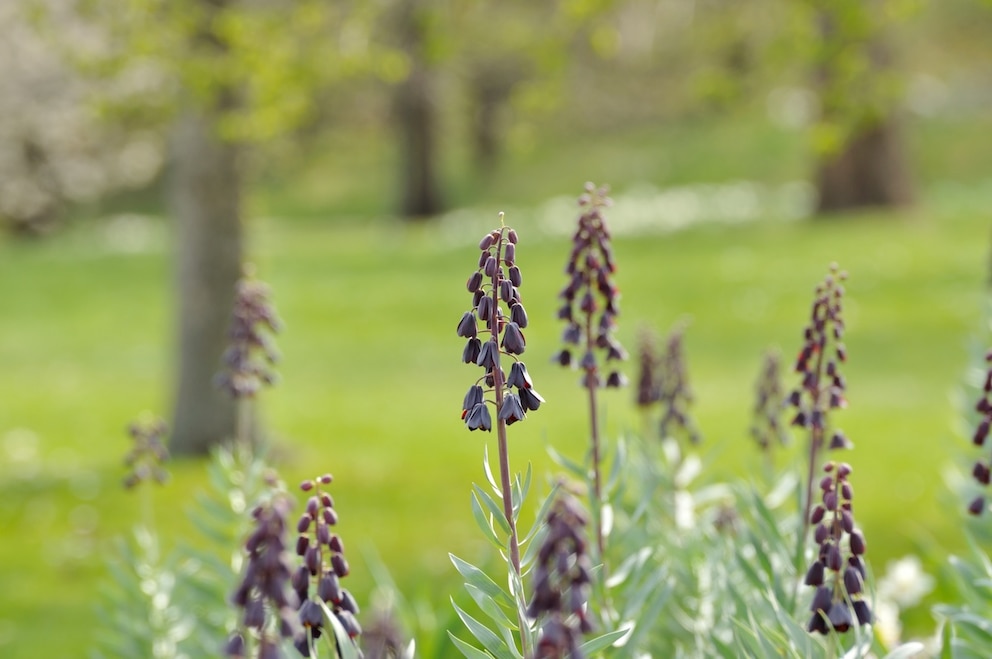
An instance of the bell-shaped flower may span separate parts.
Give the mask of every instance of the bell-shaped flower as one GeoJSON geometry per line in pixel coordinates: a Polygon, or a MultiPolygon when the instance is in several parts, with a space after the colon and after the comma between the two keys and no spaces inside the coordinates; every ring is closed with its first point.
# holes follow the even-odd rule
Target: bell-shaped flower
{"type": "Polygon", "coordinates": [[[478,385],[473,385],[466,394],[463,401],[463,406],[462,419],[465,419],[471,409],[484,402],[484,392],[482,387],[478,385]]]}
{"type": "Polygon", "coordinates": [[[521,329],[526,328],[528,324],[528,319],[526,311],[522,304],[517,303],[512,305],[510,309],[510,317],[511,321],[516,323],[521,329]]]}
{"type": "Polygon", "coordinates": [[[502,405],[498,415],[499,419],[505,421],[507,425],[511,425],[516,422],[525,418],[525,413],[519,397],[515,394],[510,393],[503,398],[502,405]]]}
{"type": "Polygon", "coordinates": [[[521,404],[525,411],[536,411],[544,401],[543,397],[535,390],[531,388],[521,388],[517,389],[521,404]]]}
{"type": "Polygon", "coordinates": [[[507,323],[503,333],[502,347],[510,354],[523,354],[526,347],[524,336],[518,324],[512,321],[507,323]]]}
{"type": "Polygon", "coordinates": [[[496,367],[498,358],[499,350],[495,340],[491,339],[482,344],[478,358],[476,360],[476,364],[490,370],[496,367]]]}
{"type": "Polygon", "coordinates": [[[506,381],[507,386],[513,386],[528,389],[532,387],[532,381],[527,371],[526,365],[522,362],[516,361],[511,367],[509,375],[506,381]]]}
{"type": "Polygon", "coordinates": [[[466,424],[469,430],[481,429],[487,431],[491,431],[492,424],[490,414],[487,406],[484,402],[476,405],[469,411],[465,419],[466,424]]]}
{"type": "Polygon", "coordinates": [[[457,334],[458,336],[471,339],[477,337],[477,323],[474,314],[470,311],[464,313],[457,327],[457,334]]]}
{"type": "Polygon", "coordinates": [[[463,351],[462,359],[463,363],[475,363],[477,360],[481,351],[482,344],[478,338],[470,338],[468,341],[463,351]]]}

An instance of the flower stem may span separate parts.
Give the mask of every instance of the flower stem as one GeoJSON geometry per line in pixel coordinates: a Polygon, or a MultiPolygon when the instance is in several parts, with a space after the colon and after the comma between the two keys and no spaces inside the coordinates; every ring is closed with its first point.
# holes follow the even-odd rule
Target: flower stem
{"type": "MultiPolygon", "coordinates": [[[[504,400],[503,390],[504,384],[500,361],[501,350],[497,350],[495,362],[492,372],[496,409],[496,426],[500,475],[500,483],[504,514],[509,527],[509,546],[510,562],[519,582],[521,574],[520,552],[512,499],[512,490],[505,419],[500,418],[504,400]]],[[[492,277],[492,311],[488,320],[488,326],[492,339],[498,342],[500,327],[498,312],[499,306],[499,284],[502,268],[498,266],[492,277]]],[[[530,657],[528,623],[524,614],[526,605],[523,592],[515,592],[514,595],[524,606],[517,605],[520,633],[521,649],[524,657],[530,657]]],[[[501,260],[506,232],[506,228],[502,225],[496,249],[497,265],[501,260]]]]}
{"type": "MultiPolygon", "coordinates": [[[[596,538],[599,559],[603,566],[603,581],[606,577],[605,556],[605,541],[602,520],[602,489],[600,443],[600,430],[597,395],[597,382],[595,376],[596,366],[587,369],[585,383],[588,390],[591,448],[591,455],[593,475],[593,508],[596,538]]],[[[591,350],[594,345],[592,326],[592,314],[586,314],[585,323],[586,344],[587,350],[591,350]]]]}

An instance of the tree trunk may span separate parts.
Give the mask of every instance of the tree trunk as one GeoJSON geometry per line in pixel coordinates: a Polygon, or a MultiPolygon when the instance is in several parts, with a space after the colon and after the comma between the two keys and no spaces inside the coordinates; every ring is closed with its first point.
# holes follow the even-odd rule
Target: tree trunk
{"type": "Polygon", "coordinates": [[[497,61],[484,61],[475,65],[470,82],[470,87],[474,111],[471,124],[475,166],[479,173],[484,175],[492,172],[500,156],[503,136],[502,116],[514,87],[522,77],[522,67],[505,59],[497,61]]]}
{"type": "Polygon", "coordinates": [[[820,40],[820,65],[815,74],[815,81],[819,90],[823,115],[826,121],[852,126],[843,145],[837,152],[821,154],[814,173],[818,191],[817,211],[821,213],[842,211],[861,207],[906,205],[914,200],[914,187],[906,156],[895,97],[887,96],[882,83],[885,76],[891,75],[891,57],[882,24],[876,14],[874,3],[855,0],[850,4],[826,4],[815,13],[820,40]],[[859,76],[850,77],[845,70],[862,64],[853,58],[863,58],[865,71],[859,76]]]}
{"type": "Polygon", "coordinates": [[[176,235],[179,321],[179,355],[173,420],[172,449],[179,454],[204,454],[211,447],[235,436],[236,408],[234,401],[215,386],[214,379],[221,366],[236,283],[240,275],[242,254],[242,230],[240,212],[241,181],[237,167],[237,146],[220,140],[211,113],[188,110],[178,120],[173,137],[173,164],[171,198],[177,229],[176,235]]]}
{"type": "Polygon", "coordinates": [[[908,169],[900,128],[895,118],[889,117],[883,121],[857,131],[849,140],[841,152],[823,158],[818,164],[817,179],[818,197],[817,212],[833,212],[868,206],[894,206],[911,204],[914,197],[913,185],[908,169]]]}
{"type": "Polygon", "coordinates": [[[440,213],[443,209],[437,164],[438,156],[436,129],[437,114],[434,75],[425,62],[424,52],[428,36],[423,14],[427,6],[416,0],[410,0],[401,6],[397,18],[397,27],[402,47],[409,56],[412,66],[409,76],[396,89],[394,119],[397,123],[400,153],[400,214],[407,218],[425,218],[440,213]]]}

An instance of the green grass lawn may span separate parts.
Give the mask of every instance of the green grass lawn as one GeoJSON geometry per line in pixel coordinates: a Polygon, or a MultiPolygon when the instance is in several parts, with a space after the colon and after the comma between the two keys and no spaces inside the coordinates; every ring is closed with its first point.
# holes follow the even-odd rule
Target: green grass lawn
{"type": "MultiPolygon", "coordinates": [[[[951,397],[966,370],[969,338],[982,330],[992,200],[988,184],[974,177],[952,186],[930,175],[921,205],[911,212],[863,214],[830,221],[766,221],[736,226],[703,224],[672,234],[654,233],[616,237],[618,280],[623,293],[620,338],[633,353],[642,326],[665,332],[677,321],[689,320],[686,347],[704,453],[713,477],[757,471],[761,462],[747,436],[753,386],[764,350],[777,345],[789,360],[799,346],[814,287],[834,260],[850,272],[847,303],[849,408],[837,416],[852,441],[859,512],[876,573],[891,559],[931,546],[962,547],[962,503],[949,498],[942,478],[946,467],[974,457],[955,430],[957,415],[951,397]]],[[[463,346],[454,329],[470,300],[463,283],[476,264],[475,241],[496,218],[480,212],[461,227],[445,224],[407,225],[387,219],[329,222],[258,219],[252,225],[251,252],[261,278],[270,282],[284,323],[279,385],[262,399],[281,474],[290,484],[328,470],[354,568],[351,585],[362,602],[373,585],[362,567],[362,550],[374,546],[407,593],[442,607],[457,585],[446,552],[480,560],[486,551],[469,512],[470,485],[484,479],[480,461],[490,436],[467,432],[459,420],[461,398],[478,373],[458,360],[463,346]]],[[[145,249],[124,251],[110,224],[91,220],[40,243],[0,242],[0,656],[83,656],[97,622],[95,610],[111,542],[136,523],[139,505],[120,486],[126,424],[144,410],[168,413],[173,331],[169,234],[161,224],[142,225],[145,249]]],[[[553,318],[568,244],[539,230],[532,213],[506,219],[519,230],[522,291],[531,320],[526,357],[536,387],[549,402],[510,431],[511,459],[517,470],[532,462],[546,491],[547,444],[575,458],[583,453],[587,433],[576,375],[549,364],[562,327],[553,318]]],[[[162,531],[175,540],[197,541],[187,515],[196,491],[207,488],[201,461],[175,462],[172,483],[154,493],[155,514],[162,531]]],[[[611,438],[641,427],[630,390],[605,394],[606,429],[611,438]]],[[[511,174],[534,187],[547,162],[511,174]]],[[[563,174],[553,174],[547,195],[578,192],[562,189],[563,174]]],[[[491,186],[510,198],[513,188],[502,179],[491,186]]],[[[268,211],[279,197],[273,193],[256,203],[268,211]]],[[[539,201],[530,188],[513,205],[539,201]]],[[[786,180],[770,171],[766,180],[786,180]]]]}

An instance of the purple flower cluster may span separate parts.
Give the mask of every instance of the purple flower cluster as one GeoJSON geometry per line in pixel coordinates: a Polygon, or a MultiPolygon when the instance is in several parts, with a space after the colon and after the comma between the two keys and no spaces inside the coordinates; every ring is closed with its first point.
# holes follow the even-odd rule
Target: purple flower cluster
{"type": "Polygon", "coordinates": [[[587,616],[586,608],[591,580],[591,563],[587,553],[587,544],[584,529],[588,522],[587,516],[575,499],[562,491],[553,504],[546,519],[547,534],[539,549],[534,572],[534,595],[526,612],[530,618],[543,620],[535,653],[536,659],[566,658],[580,659],[584,656],[580,649],[582,635],[593,631],[593,626],[587,616]]]}
{"type": "Polygon", "coordinates": [[[868,602],[864,599],[865,565],[863,558],[866,548],[863,534],[855,525],[853,514],[853,489],[848,479],[852,470],[848,464],[828,462],[824,467],[825,474],[820,481],[822,500],[811,512],[809,522],[815,526],[814,537],[818,547],[818,555],[807,572],[804,583],[816,588],[811,607],[812,615],[806,628],[811,632],[826,634],[832,629],[844,633],[854,625],[867,625],[872,623],[872,614],[868,602]]]}
{"type": "Polygon", "coordinates": [[[680,326],[672,330],[667,339],[665,352],[661,360],[658,372],[658,383],[659,399],[662,409],[662,415],[659,424],[659,431],[661,438],[684,436],[693,444],[700,443],[700,435],[689,413],[689,408],[693,401],[693,394],[689,385],[684,348],[684,327],[680,326]]]}
{"type": "Polygon", "coordinates": [[[304,657],[311,657],[313,641],[319,638],[324,630],[325,614],[320,602],[327,606],[350,638],[355,640],[362,632],[356,617],[359,609],[354,598],[348,590],[341,587],[340,582],[350,571],[340,536],[330,530],[337,524],[338,518],[331,495],[322,488],[332,482],[332,475],[326,474],[313,480],[304,481],[300,486],[302,491],[311,493],[304,512],[297,523],[298,538],[296,552],[303,562],[292,574],[291,583],[300,601],[299,619],[305,630],[296,639],[295,646],[304,657]]]}
{"type": "MultiPolygon", "coordinates": [[[[795,371],[801,375],[800,387],[792,391],[788,402],[797,410],[791,423],[795,426],[810,430],[813,438],[812,453],[817,454],[828,429],[827,417],[830,410],[846,407],[845,391],[846,385],[839,369],[841,363],[846,362],[846,349],[842,341],[845,327],[842,315],[842,303],[844,288],[841,282],[846,279],[846,273],[838,271],[837,264],[832,264],[830,273],[816,289],[809,323],[804,331],[804,343],[796,360],[795,371]]],[[[830,434],[829,449],[851,448],[851,444],[842,431],[836,429],[830,434]]]]}
{"type": "Polygon", "coordinates": [[[636,403],[641,409],[647,409],[661,400],[658,369],[660,365],[656,345],[656,336],[651,330],[644,328],[641,332],[638,348],[638,360],[639,368],[637,384],[636,403]]]}
{"type": "Polygon", "coordinates": [[[164,438],[168,428],[162,419],[154,419],[143,423],[135,422],[128,427],[128,433],[134,442],[131,449],[126,455],[124,461],[129,471],[123,482],[125,488],[130,489],[145,481],[152,480],[163,484],[168,478],[168,473],[162,465],[169,459],[169,453],[164,443],[164,438]]]}
{"type": "Polygon", "coordinates": [[[292,505],[288,496],[276,494],[266,503],[253,509],[255,528],[246,541],[245,548],[248,555],[243,578],[232,598],[233,603],[243,611],[240,630],[230,636],[224,654],[233,659],[240,659],[246,656],[246,637],[255,639],[258,659],[275,659],[283,656],[279,648],[281,639],[291,639],[298,636],[297,598],[290,588],[290,576],[292,569],[292,560],[288,548],[288,520],[292,505]]]}
{"type": "Polygon", "coordinates": [[[520,298],[521,273],[516,261],[517,232],[510,228],[502,227],[484,235],[479,245],[480,253],[477,269],[467,280],[467,289],[472,295],[472,308],[464,313],[457,327],[457,335],[466,339],[461,361],[483,367],[485,374],[468,391],[463,399],[462,418],[469,430],[491,430],[493,424],[485,396],[488,390],[494,392],[498,419],[510,425],[525,418],[527,412],[537,410],[544,400],[535,390],[525,364],[518,358],[527,349],[523,330],[528,326],[528,316],[520,298]],[[508,355],[513,361],[508,376],[501,366],[501,355],[508,355]]]}
{"type": "Polygon", "coordinates": [[[228,334],[229,346],[224,355],[224,370],[217,375],[216,384],[236,399],[253,398],[262,385],[271,385],[276,377],[269,366],[277,360],[278,356],[267,334],[280,332],[281,324],[269,300],[269,287],[263,283],[245,276],[237,282],[233,312],[228,334]]]}
{"type": "Polygon", "coordinates": [[[785,445],[788,441],[788,434],[781,422],[782,411],[786,401],[782,390],[779,354],[770,350],[765,356],[761,372],[755,388],[756,393],[751,430],[752,437],[763,452],[768,454],[773,444],[785,445]]]}
{"type": "MultiPolygon", "coordinates": [[[[570,280],[558,295],[564,302],[557,315],[567,323],[561,339],[565,346],[557,355],[556,360],[563,366],[577,366],[583,370],[582,385],[589,388],[603,387],[604,382],[600,374],[598,352],[602,353],[606,362],[625,360],[628,354],[613,334],[619,312],[619,290],[612,280],[616,267],[608,229],[603,211],[612,204],[606,187],[597,188],[591,183],[586,183],[584,194],[577,200],[582,210],[578,220],[578,225],[572,237],[572,248],[565,271],[570,280]],[[582,356],[577,359],[574,350],[582,350],[582,356]]],[[[626,377],[615,368],[605,377],[605,387],[619,387],[626,384],[626,377]]]]}
{"type": "MultiPolygon", "coordinates": [[[[985,356],[988,366],[985,377],[982,394],[975,408],[982,416],[973,436],[973,442],[976,446],[984,447],[988,438],[992,419],[992,401],[990,401],[990,393],[992,393],[992,349],[985,356]]],[[[992,468],[992,459],[987,461],[980,459],[975,463],[972,472],[972,476],[981,487],[986,488],[990,482],[990,468],[992,468]]],[[[979,494],[969,503],[968,510],[972,515],[979,516],[986,510],[986,498],[984,494],[979,494]]]]}

